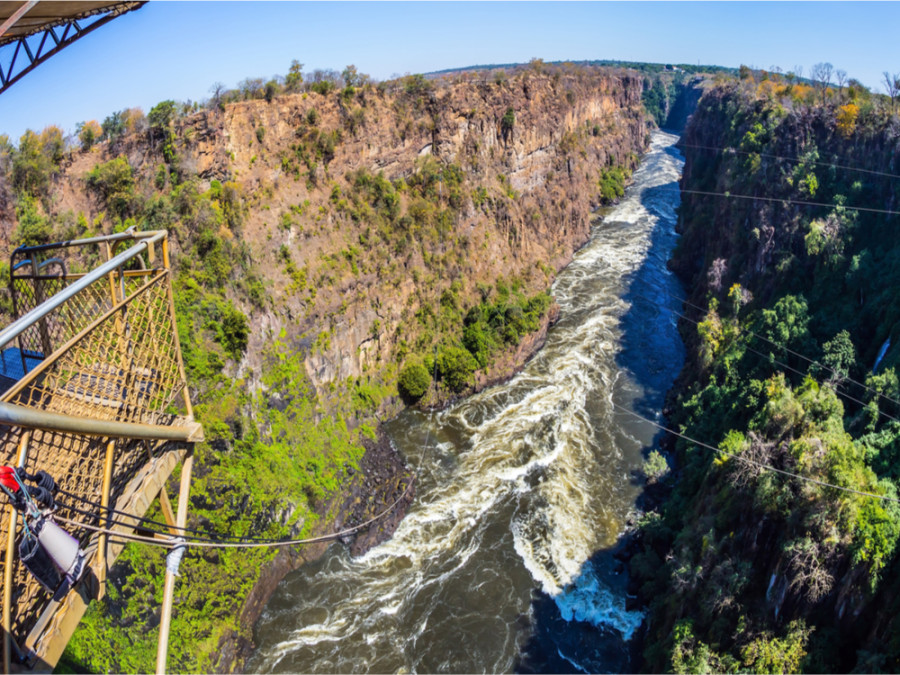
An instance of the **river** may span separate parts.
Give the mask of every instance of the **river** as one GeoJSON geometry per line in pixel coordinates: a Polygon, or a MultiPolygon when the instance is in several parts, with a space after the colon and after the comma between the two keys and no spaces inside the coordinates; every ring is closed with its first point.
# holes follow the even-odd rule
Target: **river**
{"type": "Polygon", "coordinates": [[[626,579],[611,554],[642,489],[640,466],[658,434],[653,426],[617,409],[612,403],[658,419],[664,396],[683,362],[683,349],[671,310],[682,290],[665,265],[678,238],[674,231],[682,157],[674,147],[678,136],[654,131],[650,147],[621,203],[607,211],[571,264],[560,273],[551,290],[562,311],[542,350],[509,382],[481,392],[440,413],[406,412],[385,426],[387,433],[411,466],[418,468],[417,499],[392,538],[356,560],[336,544],[319,560],[286,577],[273,596],[254,630],[258,648],[246,667],[253,672],[620,672],[634,669],[629,641],[644,619],[640,612],[626,610],[626,579]]]}

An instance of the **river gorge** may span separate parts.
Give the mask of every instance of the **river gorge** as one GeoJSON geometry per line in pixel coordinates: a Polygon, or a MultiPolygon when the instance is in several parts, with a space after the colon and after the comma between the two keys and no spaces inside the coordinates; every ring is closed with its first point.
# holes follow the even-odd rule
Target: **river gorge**
{"type": "Polygon", "coordinates": [[[256,626],[257,651],[246,667],[255,672],[444,672],[562,671],[609,672],[633,670],[628,642],[642,625],[642,613],[626,609],[626,578],[611,554],[632,515],[644,482],[639,469],[657,434],[656,428],[617,407],[649,417],[659,416],[664,397],[683,361],[683,350],[672,311],[681,287],[665,266],[674,245],[681,158],[674,135],[657,132],[622,202],[604,212],[587,242],[551,289],[561,313],[542,350],[509,382],[481,392],[439,413],[408,411],[384,425],[394,444],[418,473],[417,499],[392,539],[354,560],[341,545],[284,579],[256,626]]]}

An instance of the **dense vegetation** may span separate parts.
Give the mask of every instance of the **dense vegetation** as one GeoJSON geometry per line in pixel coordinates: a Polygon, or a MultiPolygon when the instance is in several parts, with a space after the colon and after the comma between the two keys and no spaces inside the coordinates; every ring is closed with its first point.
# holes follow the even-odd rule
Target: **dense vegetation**
{"type": "MultiPolygon", "coordinates": [[[[98,164],[84,176],[85,186],[107,210],[91,223],[81,214],[55,212],[47,207],[53,180],[62,158],[55,155],[58,135],[52,129],[38,136],[28,131],[17,148],[5,145],[16,188],[18,224],[12,238],[15,243],[33,244],[126,229],[169,228],[180,254],[175,257],[174,291],[180,339],[198,419],[203,423],[207,440],[197,448],[197,467],[192,487],[191,521],[211,533],[236,536],[305,536],[333,506],[331,500],[363,454],[358,434],[373,432],[367,426],[349,432],[341,408],[351,408],[349,391],[338,397],[333,415],[323,415],[324,403],[309,384],[300,355],[276,339],[268,351],[260,390],[250,391],[230,366],[241,359],[248,343],[249,320],[237,305],[251,306],[263,298],[262,284],[240,235],[248,205],[238,183],[212,180],[207,189],[181,162],[176,150],[171,102],[165,102],[150,112],[148,134],[160,141],[158,166],[140,175],[122,155],[98,164]]],[[[108,596],[90,608],[66,655],[68,663],[97,672],[151,670],[155,660],[157,615],[165,567],[164,552],[156,547],[127,546],[110,580],[108,596]]],[[[225,550],[200,553],[184,566],[170,645],[170,666],[181,671],[209,671],[215,667],[216,649],[224,630],[240,631],[239,612],[271,550],[225,550]]]]}
{"type": "Polygon", "coordinates": [[[900,515],[897,466],[900,441],[897,332],[900,327],[900,241],[898,237],[897,119],[885,100],[852,83],[841,88],[745,70],[740,81],[724,82],[705,95],[685,134],[684,188],[714,195],[684,195],[680,215],[681,239],[672,264],[690,293],[681,327],[690,356],[669,401],[670,427],[720,449],[720,453],[680,438],[673,445],[671,495],[660,511],[647,513],[639,529],[640,552],[633,557],[630,570],[650,608],[650,628],[644,656],[650,670],[684,672],[797,672],[896,671],[900,665],[900,627],[894,619],[900,592],[896,574],[900,515]],[[889,337],[892,345],[875,368],[876,358],[889,337]]]}

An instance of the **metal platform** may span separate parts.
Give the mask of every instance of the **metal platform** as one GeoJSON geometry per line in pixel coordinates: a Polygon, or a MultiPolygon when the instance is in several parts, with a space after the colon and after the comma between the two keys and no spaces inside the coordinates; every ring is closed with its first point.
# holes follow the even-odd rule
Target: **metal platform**
{"type": "MultiPolygon", "coordinates": [[[[89,573],[58,603],[16,560],[16,544],[21,525],[12,504],[1,509],[0,530],[4,575],[3,598],[4,668],[7,672],[52,671],[90,600],[103,596],[108,569],[123,548],[88,527],[134,531],[133,527],[112,524],[112,509],[142,517],[157,496],[168,505],[164,484],[178,462],[185,459],[177,520],[164,508],[170,525],[184,526],[192,444],[202,439],[202,431],[193,417],[176,328],[166,232],[132,232],[16,250],[12,255],[10,287],[17,319],[0,333],[0,376],[8,386],[0,398],[0,464],[22,466],[31,474],[43,469],[54,477],[62,490],[89,500],[78,509],[65,499],[57,515],[77,524],[66,528],[88,554],[89,573]],[[89,273],[69,273],[89,260],[102,261],[89,273]],[[116,252],[125,243],[128,250],[116,252]]],[[[169,608],[174,577],[166,582],[169,608]]]]}

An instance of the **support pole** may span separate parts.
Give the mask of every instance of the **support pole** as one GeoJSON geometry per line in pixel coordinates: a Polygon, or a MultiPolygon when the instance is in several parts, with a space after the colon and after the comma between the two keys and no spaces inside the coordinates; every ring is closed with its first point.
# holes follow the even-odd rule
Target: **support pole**
{"type": "MultiPolygon", "coordinates": [[[[102,487],[101,502],[101,511],[103,519],[103,526],[108,530],[111,526],[111,514],[109,510],[110,495],[114,460],[115,440],[111,439],[107,444],[102,487]]],[[[98,566],[97,575],[99,583],[98,599],[105,595],[108,569],[107,553],[108,535],[101,532],[98,539],[98,566]]]]}
{"type": "MultiPolygon", "coordinates": [[[[166,674],[166,665],[171,616],[174,594],[175,575],[167,569],[165,579],[164,595],[161,613],[160,631],[158,645],[156,674],[161,675],[166,674]]],[[[178,528],[185,528],[189,496],[190,482],[193,460],[193,447],[189,447],[184,460],[181,476],[179,496],[177,508],[176,524],[178,528]]]]}
{"type": "Polygon", "coordinates": [[[173,509],[164,485],[159,494],[160,507],[167,525],[173,536],[178,536],[178,531],[176,528],[176,522],[173,509]]]}
{"type": "MultiPolygon", "coordinates": [[[[8,532],[4,573],[3,604],[3,628],[4,632],[3,643],[3,673],[10,673],[12,644],[12,619],[11,615],[13,572],[15,561],[15,543],[17,520],[17,513],[11,503],[8,507],[8,532]]],[[[26,430],[22,432],[18,449],[17,466],[23,468],[27,460],[27,451],[31,432],[26,430]]]]}

